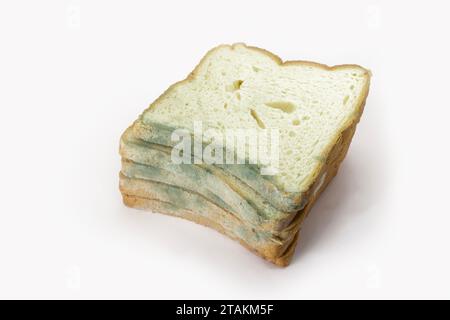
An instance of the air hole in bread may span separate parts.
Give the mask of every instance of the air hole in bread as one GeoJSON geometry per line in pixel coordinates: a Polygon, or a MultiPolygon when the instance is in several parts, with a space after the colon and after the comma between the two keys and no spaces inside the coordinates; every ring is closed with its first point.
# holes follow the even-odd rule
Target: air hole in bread
{"type": "Polygon", "coordinates": [[[261,129],[265,129],[266,127],[264,123],[261,118],[260,118],[258,114],[254,109],[250,109],[250,113],[251,115],[255,120],[258,125],[261,129]]]}
{"type": "Polygon", "coordinates": [[[300,120],[298,119],[294,119],[292,122],[292,123],[294,126],[298,126],[300,124],[300,120]]]}
{"type": "Polygon", "coordinates": [[[236,91],[240,89],[244,81],[242,80],[237,80],[235,81],[231,84],[226,87],[226,90],[232,92],[232,91],[236,91]]]}
{"type": "Polygon", "coordinates": [[[258,72],[262,70],[255,66],[252,66],[252,68],[254,72],[258,72]]]}
{"type": "Polygon", "coordinates": [[[275,101],[273,102],[269,102],[264,104],[267,106],[273,108],[278,109],[286,113],[291,113],[295,111],[296,107],[293,103],[286,101],[275,101]]]}

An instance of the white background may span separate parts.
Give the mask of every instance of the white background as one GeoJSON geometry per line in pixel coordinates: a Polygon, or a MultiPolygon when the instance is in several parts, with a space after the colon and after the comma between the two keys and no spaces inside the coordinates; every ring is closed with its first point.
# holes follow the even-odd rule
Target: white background
{"type": "Polygon", "coordinates": [[[435,298],[450,298],[449,133],[449,6],[448,1],[275,1],[56,1],[3,1],[0,5],[0,128],[1,137],[0,266],[0,298],[6,298],[435,298]],[[274,267],[216,232],[183,220],[129,209],[122,204],[118,186],[119,159],[118,146],[120,134],[156,97],[172,83],[185,77],[208,49],[219,44],[241,42],[268,49],[286,60],[312,60],[328,64],[358,63],[372,70],[373,80],[365,111],[347,157],[338,175],[317,203],[303,227],[300,242],[292,264],[284,269],[274,267]]]}

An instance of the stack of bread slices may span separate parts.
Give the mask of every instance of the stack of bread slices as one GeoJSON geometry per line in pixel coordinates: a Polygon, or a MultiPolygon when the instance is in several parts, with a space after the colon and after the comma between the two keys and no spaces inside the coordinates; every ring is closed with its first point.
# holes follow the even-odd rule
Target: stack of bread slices
{"type": "Polygon", "coordinates": [[[370,71],[356,65],[346,65],[331,67],[315,63],[296,61],[283,62],[276,56],[264,50],[240,44],[224,45],[212,49],[186,79],[173,85],[150,106],[122,135],[120,145],[122,164],[120,175],[120,188],[124,202],[128,206],[184,218],[215,229],[245,246],[267,260],[281,266],[289,264],[296,246],[301,224],[316,199],[336,174],[340,164],[345,156],[363,110],[369,87],[370,71]],[[269,142],[270,162],[264,162],[250,149],[250,141],[269,142]],[[234,132],[250,133],[242,142],[246,148],[238,150],[220,138],[234,132]],[[196,132],[199,126],[203,130],[199,136],[196,132]],[[211,150],[209,159],[202,158],[211,150]]]}

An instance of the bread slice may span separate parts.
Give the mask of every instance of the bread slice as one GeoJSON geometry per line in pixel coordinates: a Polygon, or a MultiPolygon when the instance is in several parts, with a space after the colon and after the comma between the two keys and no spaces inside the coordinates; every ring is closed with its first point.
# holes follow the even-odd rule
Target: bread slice
{"type": "MultiPolygon", "coordinates": [[[[172,86],[145,111],[140,118],[142,126],[154,127],[163,125],[170,132],[178,128],[184,128],[193,133],[194,120],[201,120],[204,129],[222,130],[225,135],[225,129],[244,129],[265,130],[255,119],[255,113],[266,128],[275,128],[280,130],[279,162],[279,175],[263,177],[274,182],[279,190],[291,193],[300,193],[306,191],[316,178],[328,154],[342,132],[353,123],[359,120],[368,91],[370,78],[370,71],[355,65],[343,65],[329,68],[323,65],[307,62],[282,62],[279,58],[265,51],[240,44],[230,46],[220,46],[210,51],[187,79],[172,86]]],[[[137,136],[145,139],[142,130],[137,130],[137,136]]]]}
{"type": "MultiPolygon", "coordinates": [[[[208,53],[188,78],[172,86],[152,104],[122,136],[120,153],[124,159],[122,166],[121,187],[125,204],[135,207],[157,210],[164,206],[164,213],[180,216],[210,226],[251,248],[266,259],[280,265],[287,265],[292,257],[301,223],[322,191],[335,175],[347,151],[364,106],[370,84],[370,72],[360,66],[348,65],[329,67],[317,63],[296,61],[285,62],[267,51],[241,44],[219,46],[208,53]],[[171,136],[174,130],[183,129],[194,136],[195,121],[201,121],[204,130],[212,129],[225,136],[229,129],[250,129],[260,133],[277,129],[280,135],[278,148],[279,162],[276,175],[261,175],[264,166],[250,152],[245,152],[244,164],[196,164],[175,166],[168,157],[175,145],[171,136]],[[262,242],[255,242],[249,233],[238,233],[242,229],[264,234],[262,242]],[[167,198],[166,188],[184,196],[167,198]],[[224,220],[229,225],[228,229],[223,227],[224,220]],[[168,186],[161,189],[161,182],[168,186]],[[136,183],[141,187],[133,189],[136,183]],[[212,211],[205,216],[204,211],[212,211]]],[[[204,147],[212,142],[210,138],[202,137],[204,147]]]]}

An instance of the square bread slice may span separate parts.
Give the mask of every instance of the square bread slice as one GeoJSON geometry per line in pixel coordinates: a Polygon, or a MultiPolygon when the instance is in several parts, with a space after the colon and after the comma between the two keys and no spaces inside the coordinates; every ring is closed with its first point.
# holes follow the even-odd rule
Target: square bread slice
{"type": "MultiPolygon", "coordinates": [[[[346,153],[363,110],[370,83],[370,71],[356,65],[345,65],[330,67],[312,62],[296,61],[282,62],[280,58],[264,50],[240,44],[218,46],[209,52],[186,79],[173,85],[153,103],[122,136],[120,152],[123,158],[121,186],[125,204],[129,206],[163,211],[168,214],[179,216],[210,226],[239,241],[266,259],[279,265],[287,265],[292,257],[301,223],[318,196],[335,175],[346,153]],[[279,136],[277,169],[273,175],[261,175],[264,166],[247,151],[241,164],[182,164],[177,167],[170,160],[170,153],[176,145],[171,134],[180,128],[194,136],[196,121],[201,122],[203,131],[211,129],[226,136],[228,130],[252,130],[258,134],[277,129],[279,136]],[[166,198],[166,188],[184,196],[166,198]],[[220,215],[204,215],[207,210],[220,211],[220,215]],[[187,199],[199,199],[186,204],[187,199]],[[139,185],[139,190],[129,187],[139,185]],[[169,186],[162,189],[160,183],[169,186]],[[247,230],[239,234],[238,229],[247,230]],[[254,239],[261,239],[257,245],[254,239]]],[[[202,137],[203,146],[212,143],[210,138],[202,137]]]]}
{"type": "Polygon", "coordinates": [[[280,130],[280,153],[279,173],[275,176],[261,176],[274,182],[279,190],[295,194],[303,192],[309,188],[314,181],[327,156],[343,131],[359,120],[369,88],[370,71],[355,65],[346,65],[331,67],[309,62],[282,62],[279,58],[265,51],[240,44],[230,46],[219,46],[208,53],[187,79],[172,86],[143,113],[136,131],[137,136],[145,140],[151,140],[156,131],[159,139],[157,143],[171,143],[169,134],[179,127],[193,132],[194,121],[202,121],[203,130],[212,129],[219,130],[248,128],[258,130],[273,128],[280,130]],[[142,128],[149,128],[150,136],[146,131],[142,128]]]}

